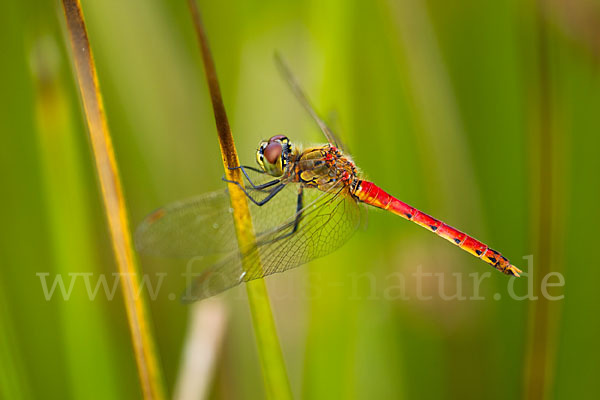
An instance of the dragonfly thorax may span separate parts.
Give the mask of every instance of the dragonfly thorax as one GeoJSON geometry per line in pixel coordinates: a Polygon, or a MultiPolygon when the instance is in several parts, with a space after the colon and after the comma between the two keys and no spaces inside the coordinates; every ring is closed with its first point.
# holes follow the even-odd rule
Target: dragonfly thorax
{"type": "Polygon", "coordinates": [[[352,160],[338,149],[329,144],[324,146],[309,148],[302,151],[295,163],[294,169],[296,179],[305,186],[317,188],[326,192],[331,187],[338,187],[340,183],[351,188],[358,179],[358,172],[352,160]]]}
{"type": "Polygon", "coordinates": [[[256,159],[259,166],[265,173],[277,177],[282,176],[286,168],[290,162],[290,158],[293,152],[293,146],[287,137],[283,135],[275,135],[268,140],[260,142],[256,155],[256,159]]]}

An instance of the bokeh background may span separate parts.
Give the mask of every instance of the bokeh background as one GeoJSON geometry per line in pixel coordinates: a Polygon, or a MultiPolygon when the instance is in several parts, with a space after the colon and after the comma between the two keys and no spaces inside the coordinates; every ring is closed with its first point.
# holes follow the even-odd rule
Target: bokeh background
{"type": "MultiPolygon", "coordinates": [[[[199,1],[241,160],[251,165],[258,140],[283,132],[299,143],[318,143],[324,139],[291,94],[275,68],[273,53],[282,53],[320,111],[343,138],[366,176],[403,200],[485,241],[532,275],[514,282],[515,293],[541,296],[536,302],[508,297],[509,278],[493,271],[480,285],[481,300],[444,299],[461,285],[465,296],[474,294],[471,274],[491,271],[487,265],[419,228],[385,212],[370,212],[368,223],[340,252],[267,280],[294,397],[314,399],[411,398],[600,398],[599,262],[595,254],[599,218],[600,3],[591,0],[427,1],[411,0],[199,1]],[[565,286],[548,291],[564,299],[550,302],[540,295],[541,278],[551,271],[564,274],[565,286]],[[419,270],[439,275],[422,280],[429,300],[418,300],[412,273],[419,270]],[[405,278],[405,300],[398,293],[398,274],[405,278]]],[[[99,274],[106,274],[111,284],[114,265],[87,135],[64,33],[64,19],[58,1],[4,1],[0,23],[2,58],[0,65],[0,168],[2,180],[0,246],[0,398],[141,398],[121,293],[89,299],[80,274],[68,302],[58,294],[46,301],[38,273],[46,273],[49,284],[60,273],[68,288],[74,273],[87,274],[95,287],[99,274]]],[[[189,13],[185,1],[137,0],[82,1],[133,226],[161,204],[222,187],[222,167],[209,98],[189,13]]],[[[206,360],[209,369],[194,378],[207,383],[206,397],[218,399],[257,399],[265,396],[244,288],[190,308],[168,298],[183,289],[181,262],[141,258],[142,269],[152,277],[168,273],[150,308],[167,388],[171,395],[184,374],[184,360],[206,360]],[[200,317],[200,328],[191,331],[190,319],[200,317]]]]}

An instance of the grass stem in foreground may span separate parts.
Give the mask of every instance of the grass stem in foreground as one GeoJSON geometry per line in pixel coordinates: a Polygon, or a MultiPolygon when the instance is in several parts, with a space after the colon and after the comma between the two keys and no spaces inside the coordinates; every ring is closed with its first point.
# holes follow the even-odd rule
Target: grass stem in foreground
{"type": "Polygon", "coordinates": [[[121,283],[138,369],[144,399],[165,399],[163,383],[146,303],[140,286],[138,269],[132,245],[125,201],[104,109],[94,61],[89,42],[80,4],[78,0],[63,0],[63,4],[75,68],[82,99],[104,204],[117,265],[122,279],[121,283]]]}
{"type": "MultiPolygon", "coordinates": [[[[246,284],[259,356],[266,388],[267,397],[271,399],[288,399],[292,397],[283,357],[280,346],[264,280],[258,279],[246,284]]],[[[239,162],[220,90],[215,67],[199,12],[195,0],[188,0],[201,51],[212,102],[225,173],[228,180],[243,182],[240,170],[231,168],[239,166],[239,162]]],[[[255,241],[251,218],[246,197],[243,192],[234,184],[229,183],[229,187],[238,244],[240,248],[251,246],[255,241]]]]}

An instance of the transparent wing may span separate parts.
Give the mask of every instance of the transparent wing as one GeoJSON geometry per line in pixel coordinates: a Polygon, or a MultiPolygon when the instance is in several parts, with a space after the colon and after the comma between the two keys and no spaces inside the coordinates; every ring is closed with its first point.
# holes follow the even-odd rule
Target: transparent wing
{"type": "Polygon", "coordinates": [[[138,227],[135,234],[135,241],[136,249],[141,253],[157,256],[174,257],[184,257],[201,256],[230,251],[236,249],[235,234],[229,197],[226,190],[209,193],[189,199],[172,203],[155,211],[148,216],[144,220],[138,227]]]}
{"type": "Polygon", "coordinates": [[[231,253],[219,263],[203,271],[183,296],[183,301],[194,301],[212,296],[243,282],[263,277],[275,273],[282,272],[333,252],[345,243],[360,224],[361,216],[364,212],[364,206],[360,204],[348,193],[348,189],[341,182],[326,192],[315,189],[303,189],[304,207],[296,214],[277,227],[257,235],[255,245],[231,253]]]}
{"type": "Polygon", "coordinates": [[[345,147],[343,143],[334,133],[320,116],[316,112],[293,74],[279,53],[275,53],[275,58],[276,64],[280,70],[284,78],[290,87],[292,91],[300,103],[305,109],[317,124],[329,143],[345,151],[345,147]]]}
{"type": "MultiPolygon", "coordinates": [[[[172,203],[155,211],[145,218],[135,231],[135,248],[141,253],[155,256],[185,258],[231,252],[238,249],[228,190],[223,190],[205,194],[189,199],[172,203]]],[[[297,207],[298,184],[290,183],[270,201],[261,207],[249,202],[254,228],[257,235],[273,230],[284,222],[294,217],[297,207]]],[[[267,194],[247,187],[250,194],[259,200],[267,194]]],[[[254,178],[256,184],[262,177],[254,178]]]]}

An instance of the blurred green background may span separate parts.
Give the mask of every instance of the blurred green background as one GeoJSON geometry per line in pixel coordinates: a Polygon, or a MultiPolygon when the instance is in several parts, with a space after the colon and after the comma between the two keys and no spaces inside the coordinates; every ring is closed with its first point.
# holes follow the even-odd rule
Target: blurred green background
{"type": "MultiPolygon", "coordinates": [[[[514,291],[521,296],[531,287],[537,301],[510,299],[510,279],[414,225],[380,211],[370,212],[368,224],[339,252],[298,269],[267,279],[291,386],[296,398],[318,399],[407,398],[600,398],[599,264],[594,252],[600,212],[599,146],[600,106],[600,4],[596,1],[421,1],[415,0],[199,1],[241,161],[252,165],[257,142],[280,132],[301,143],[318,143],[324,139],[295,100],[277,72],[272,55],[281,51],[318,109],[344,139],[365,175],[397,197],[485,241],[532,275],[514,282],[514,291]],[[563,273],[566,286],[548,290],[563,300],[549,301],[541,296],[540,283],[547,272],[563,273]],[[489,272],[478,292],[485,300],[444,299],[461,285],[466,297],[474,293],[471,274],[489,272]],[[427,300],[418,300],[412,273],[419,270],[438,275],[422,279],[427,300]],[[398,273],[405,278],[405,300],[398,295],[398,273]]],[[[81,274],[88,274],[93,287],[102,273],[111,284],[114,265],[84,122],[64,32],[64,17],[57,1],[4,2],[0,25],[2,49],[0,111],[0,167],[2,179],[0,247],[0,398],[141,398],[120,288],[111,302],[101,294],[90,301],[81,274]],[[57,293],[47,302],[41,282],[62,274],[67,286],[79,274],[68,302],[57,293]]],[[[135,0],[82,1],[133,227],[150,211],[168,202],[222,187],[222,169],[209,98],[189,13],[185,1],[135,0]]],[[[213,373],[195,378],[208,380],[207,397],[219,399],[255,399],[265,396],[244,289],[238,287],[212,302],[190,308],[166,296],[183,290],[182,263],[141,258],[142,269],[153,277],[168,272],[160,292],[150,307],[167,387],[173,395],[185,357],[208,360],[213,373]],[[208,322],[199,332],[213,338],[197,351],[184,350],[191,313],[219,313],[224,326],[208,322]]]]}

